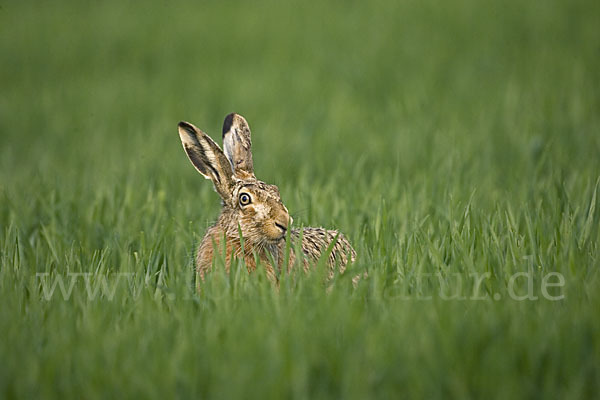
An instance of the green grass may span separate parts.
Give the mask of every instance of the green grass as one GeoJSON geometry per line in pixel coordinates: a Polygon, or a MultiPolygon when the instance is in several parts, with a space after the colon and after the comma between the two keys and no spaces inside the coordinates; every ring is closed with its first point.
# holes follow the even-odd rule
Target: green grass
{"type": "Polygon", "coordinates": [[[600,3],[593,1],[448,0],[395,2],[189,2],[2,2],[0,10],[0,398],[9,398],[371,398],[592,398],[600,394],[600,197],[600,3]],[[277,293],[261,271],[248,276],[240,266],[227,276],[220,267],[208,278],[202,295],[194,293],[193,249],[219,212],[218,196],[188,162],[177,136],[176,122],[188,119],[218,140],[223,117],[233,110],[245,116],[252,127],[256,176],[277,186],[297,225],[339,228],[353,243],[360,257],[350,271],[325,285],[323,271],[285,276],[277,293]],[[57,277],[77,279],[69,296],[43,294],[57,277]],[[353,289],[351,276],[366,270],[370,276],[353,289]],[[541,290],[561,277],[565,285],[541,290]],[[529,293],[538,300],[515,298],[529,293]]]}

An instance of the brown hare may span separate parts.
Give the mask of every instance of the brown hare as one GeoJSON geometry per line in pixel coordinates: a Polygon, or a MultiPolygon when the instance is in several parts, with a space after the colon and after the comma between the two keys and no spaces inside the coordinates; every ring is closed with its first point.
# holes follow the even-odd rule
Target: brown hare
{"type": "MultiPolygon", "coordinates": [[[[215,189],[222,199],[222,209],[217,221],[206,233],[198,248],[196,256],[196,270],[199,277],[198,286],[212,266],[214,254],[224,254],[227,271],[233,259],[243,259],[249,272],[255,270],[257,258],[265,267],[270,280],[277,282],[277,273],[282,271],[286,249],[286,233],[293,221],[282,201],[277,186],[265,183],[257,179],[254,174],[251,147],[251,134],[249,126],[245,119],[240,115],[232,113],[225,118],[223,129],[223,141],[224,151],[206,134],[190,123],[180,122],[178,126],[179,135],[186,153],[194,167],[207,179],[212,181],[215,189]]],[[[344,271],[348,262],[354,262],[357,254],[346,238],[339,231],[308,227],[297,229],[293,229],[289,232],[291,243],[287,271],[293,266],[296,260],[295,247],[301,247],[303,254],[302,261],[305,270],[330,248],[332,249],[327,261],[331,274],[337,263],[340,272],[344,271]]]]}

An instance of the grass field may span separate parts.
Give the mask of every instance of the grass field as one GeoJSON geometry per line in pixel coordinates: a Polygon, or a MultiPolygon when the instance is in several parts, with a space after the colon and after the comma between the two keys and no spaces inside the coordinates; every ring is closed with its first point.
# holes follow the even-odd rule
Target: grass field
{"type": "Polygon", "coordinates": [[[599,1],[451,0],[344,2],[152,2],[113,1],[1,2],[0,22],[0,398],[428,398],[592,398],[600,396],[600,8],[599,1]],[[187,161],[177,134],[177,121],[188,120],[219,140],[223,117],[232,110],[245,116],[252,127],[255,170],[259,179],[277,184],[296,225],[338,228],[348,236],[360,256],[349,272],[326,283],[323,270],[284,276],[278,293],[261,272],[248,275],[240,266],[227,276],[221,267],[209,276],[200,296],[194,291],[193,250],[220,210],[218,195],[187,161]],[[351,275],[365,271],[370,275],[353,289],[351,275]]]}

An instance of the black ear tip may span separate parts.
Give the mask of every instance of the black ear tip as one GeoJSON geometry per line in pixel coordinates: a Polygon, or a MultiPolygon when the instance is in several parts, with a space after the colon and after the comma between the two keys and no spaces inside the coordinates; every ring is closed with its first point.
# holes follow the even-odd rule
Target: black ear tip
{"type": "Polygon", "coordinates": [[[233,123],[234,117],[237,114],[233,113],[229,113],[225,118],[223,126],[222,134],[225,135],[230,129],[233,123]]]}
{"type": "Polygon", "coordinates": [[[184,121],[180,121],[178,124],[178,128],[181,133],[182,130],[190,134],[195,134],[196,130],[193,125],[189,123],[184,121]]]}

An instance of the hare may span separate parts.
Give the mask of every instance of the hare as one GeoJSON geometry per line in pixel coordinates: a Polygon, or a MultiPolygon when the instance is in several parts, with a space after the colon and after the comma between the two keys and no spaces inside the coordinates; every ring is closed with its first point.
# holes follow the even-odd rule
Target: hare
{"type": "MultiPolygon", "coordinates": [[[[257,259],[265,266],[269,279],[278,282],[277,276],[283,267],[286,249],[286,234],[293,221],[281,199],[278,187],[258,180],[254,174],[251,146],[251,133],[247,121],[240,115],[233,113],[226,116],[223,127],[223,150],[206,134],[190,123],[180,122],[178,126],[179,135],[187,156],[198,172],[211,181],[222,200],[222,209],[217,221],[206,233],[197,249],[196,260],[197,284],[204,280],[205,275],[212,267],[214,254],[224,254],[227,272],[234,259],[243,259],[249,273],[256,269],[257,259]]],[[[293,252],[296,245],[302,249],[302,262],[305,270],[331,248],[327,263],[332,275],[336,264],[342,273],[348,262],[355,262],[356,253],[346,238],[339,231],[308,227],[290,230],[289,235],[292,243],[286,267],[288,271],[295,263],[297,255],[293,252]]]]}

